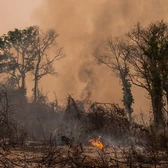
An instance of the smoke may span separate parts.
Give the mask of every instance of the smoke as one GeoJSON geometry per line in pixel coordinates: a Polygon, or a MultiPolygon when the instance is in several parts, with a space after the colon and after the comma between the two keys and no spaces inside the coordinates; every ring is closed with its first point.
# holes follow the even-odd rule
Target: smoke
{"type": "MultiPolygon", "coordinates": [[[[143,0],[139,1],[125,0],[84,0],[86,1],[78,0],[51,0],[49,1],[45,0],[43,7],[36,11],[36,18],[42,28],[55,28],[60,34],[58,41],[60,45],[64,46],[64,50],[68,57],[55,64],[56,68],[62,74],[56,79],[52,79],[53,82],[42,81],[42,86],[52,88],[56,91],[58,97],[64,98],[67,94],[73,94],[75,98],[83,98],[88,96],[93,100],[107,102],[116,102],[121,103],[122,96],[121,87],[118,80],[112,72],[112,71],[102,65],[97,65],[97,63],[92,55],[94,51],[103,49],[106,40],[108,36],[121,36],[128,32],[138,21],[144,25],[150,24],[150,22],[163,19],[167,22],[168,10],[168,0],[143,0]]],[[[136,101],[135,109],[139,111],[140,107],[148,106],[149,103],[145,97],[146,92],[138,88],[134,88],[135,103],[136,101]]]]}

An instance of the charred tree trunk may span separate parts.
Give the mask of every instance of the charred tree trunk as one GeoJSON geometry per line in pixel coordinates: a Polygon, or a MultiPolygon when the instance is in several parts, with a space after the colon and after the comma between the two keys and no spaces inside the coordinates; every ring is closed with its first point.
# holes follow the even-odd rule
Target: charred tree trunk
{"type": "Polygon", "coordinates": [[[120,76],[122,83],[123,89],[122,87],[123,93],[123,103],[126,113],[128,117],[128,119],[131,125],[132,121],[132,111],[133,113],[132,105],[134,102],[133,96],[131,90],[131,84],[127,78],[128,78],[129,74],[129,70],[126,66],[124,70],[123,68],[123,71],[120,71],[120,76]]]}
{"type": "MultiPolygon", "coordinates": [[[[34,80],[34,101],[36,104],[37,100],[38,89],[39,77],[39,69],[40,63],[42,58],[40,52],[40,48],[38,45],[38,50],[37,63],[35,67],[34,80]]],[[[39,38],[38,41],[39,43],[39,38]]]]}
{"type": "Polygon", "coordinates": [[[34,100],[35,104],[37,102],[37,98],[38,86],[38,82],[36,78],[34,81],[34,100]]]}
{"type": "Polygon", "coordinates": [[[25,90],[25,74],[22,74],[22,78],[21,87],[22,90],[25,90]]]}
{"type": "Polygon", "coordinates": [[[22,56],[21,60],[22,58],[21,67],[21,71],[20,69],[21,77],[21,92],[23,96],[26,96],[26,92],[25,83],[25,79],[26,77],[24,69],[25,71],[25,53],[23,49],[22,48],[22,53],[21,58],[22,56]]]}
{"type": "Polygon", "coordinates": [[[39,82],[38,75],[39,65],[40,61],[39,60],[36,66],[34,77],[34,100],[35,104],[37,101],[38,87],[38,80],[39,82]]]}
{"type": "Polygon", "coordinates": [[[26,95],[26,90],[25,83],[25,79],[26,77],[24,73],[21,75],[21,84],[20,91],[21,89],[21,94],[24,98],[26,95]]]}
{"type": "Polygon", "coordinates": [[[161,76],[159,71],[158,73],[156,67],[154,71],[153,70],[152,78],[152,82],[151,99],[152,107],[154,119],[154,125],[157,127],[163,125],[163,102],[162,100],[163,96],[163,92],[162,81],[161,76]]]}
{"type": "Polygon", "coordinates": [[[154,119],[154,124],[156,127],[162,125],[163,123],[163,110],[162,112],[163,107],[162,102],[158,96],[155,95],[151,97],[152,101],[152,107],[154,119]]]}

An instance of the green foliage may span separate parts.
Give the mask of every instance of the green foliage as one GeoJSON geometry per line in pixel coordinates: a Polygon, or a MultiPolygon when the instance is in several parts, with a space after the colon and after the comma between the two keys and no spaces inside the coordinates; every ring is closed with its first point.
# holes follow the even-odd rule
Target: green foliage
{"type": "Polygon", "coordinates": [[[32,69],[34,68],[33,61],[35,58],[34,54],[33,53],[35,49],[33,44],[36,38],[36,36],[38,32],[38,27],[36,26],[32,26],[22,30],[16,29],[14,31],[10,31],[6,34],[0,37],[0,50],[3,54],[7,56],[8,60],[7,59],[8,64],[9,65],[5,67],[4,71],[8,72],[11,71],[19,71],[20,74],[24,74],[28,72],[32,69]]]}
{"type": "Polygon", "coordinates": [[[132,75],[134,83],[136,85],[146,89],[151,97],[151,101],[153,110],[154,118],[154,123],[157,125],[162,123],[163,121],[163,106],[162,99],[165,91],[168,96],[168,73],[167,69],[168,61],[168,24],[162,21],[152,22],[148,27],[141,27],[139,23],[135,28],[128,33],[128,37],[132,40],[134,48],[134,50],[131,58],[131,62],[134,68],[136,73],[132,75]]]}
{"type": "Polygon", "coordinates": [[[14,31],[10,31],[6,34],[0,37],[0,51],[5,58],[1,64],[0,68],[1,72],[1,73],[5,73],[9,75],[9,78],[12,83],[18,84],[18,86],[24,90],[25,90],[25,78],[27,73],[34,69],[34,63],[36,56],[37,55],[35,42],[36,42],[39,29],[37,26],[31,26],[27,28],[22,30],[16,29],[14,31]],[[20,81],[21,79],[21,86],[19,86],[20,81]]]}
{"type": "Polygon", "coordinates": [[[122,89],[123,91],[123,100],[124,106],[128,106],[130,108],[129,112],[133,112],[132,105],[134,102],[133,96],[131,90],[131,83],[127,80],[126,79],[125,84],[122,89]]]}
{"type": "Polygon", "coordinates": [[[7,40],[13,44],[19,44],[19,43],[23,45],[30,45],[27,43],[31,43],[34,39],[36,36],[38,32],[38,27],[36,26],[31,26],[26,29],[21,30],[17,29],[16,29],[13,31],[9,31],[7,35],[5,37],[7,40]]]}

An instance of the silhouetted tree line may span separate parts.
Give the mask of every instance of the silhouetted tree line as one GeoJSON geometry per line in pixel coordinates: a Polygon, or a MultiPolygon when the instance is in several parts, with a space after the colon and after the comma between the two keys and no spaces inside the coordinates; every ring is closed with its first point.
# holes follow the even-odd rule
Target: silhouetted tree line
{"type": "Polygon", "coordinates": [[[37,103],[40,93],[39,86],[39,82],[44,76],[49,75],[58,75],[53,66],[54,61],[61,59],[66,56],[63,52],[61,47],[59,47],[56,41],[58,36],[55,30],[51,29],[44,32],[37,26],[31,26],[27,28],[22,30],[16,29],[14,31],[10,31],[6,34],[0,37],[0,58],[1,56],[0,73],[8,75],[8,83],[14,88],[15,88],[21,92],[22,96],[26,96],[26,86],[25,82],[26,80],[26,76],[29,72],[33,77],[34,88],[32,89],[33,93],[33,101],[37,103]],[[49,50],[52,46],[53,50],[55,47],[55,52],[53,55],[49,54],[49,50]]]}
{"type": "Polygon", "coordinates": [[[167,123],[167,107],[166,107],[168,99],[167,93],[168,89],[168,67],[167,69],[168,61],[168,24],[163,21],[159,21],[151,23],[146,27],[142,27],[140,22],[123,37],[116,37],[118,38],[110,37],[107,41],[106,52],[102,53],[98,51],[95,52],[94,55],[99,62],[104,64],[114,72],[115,72],[121,81],[123,89],[123,104],[128,115],[130,122],[131,120],[131,113],[133,112],[132,105],[134,101],[133,96],[131,90],[131,84],[135,85],[144,89],[148,92],[151,102],[153,117],[153,122],[156,127],[163,126],[167,123]],[[166,103],[164,98],[164,97],[166,97],[166,103]]]}

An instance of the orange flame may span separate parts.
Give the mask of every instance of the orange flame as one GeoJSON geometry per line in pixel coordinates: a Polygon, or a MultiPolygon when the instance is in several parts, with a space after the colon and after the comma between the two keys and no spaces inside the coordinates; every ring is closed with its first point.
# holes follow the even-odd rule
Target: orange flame
{"type": "Polygon", "coordinates": [[[95,142],[93,139],[90,139],[89,141],[92,145],[101,149],[105,148],[104,147],[104,146],[100,141],[101,136],[99,136],[95,142]]]}

